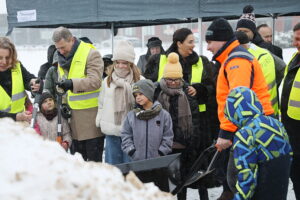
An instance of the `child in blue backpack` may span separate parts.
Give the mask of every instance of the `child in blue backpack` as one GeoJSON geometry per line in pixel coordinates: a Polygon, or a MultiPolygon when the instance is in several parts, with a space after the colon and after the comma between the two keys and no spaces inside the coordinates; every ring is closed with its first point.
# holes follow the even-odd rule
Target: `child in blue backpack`
{"type": "Polygon", "coordinates": [[[157,101],[153,102],[154,92],[155,88],[151,80],[145,79],[137,82],[133,85],[133,94],[135,98],[136,104],[137,107],[128,113],[123,124],[121,132],[122,145],[121,146],[123,151],[129,155],[132,159],[134,161],[158,157],[166,155],[171,153],[172,149],[173,139],[173,135],[172,120],[170,115],[167,111],[162,108],[161,104],[157,101]]]}
{"type": "Polygon", "coordinates": [[[233,154],[229,160],[228,170],[228,174],[233,174],[237,175],[234,179],[227,177],[230,186],[235,185],[232,189],[235,194],[234,199],[277,200],[281,200],[286,199],[288,187],[292,151],[289,142],[287,134],[281,122],[274,118],[263,114],[263,108],[256,95],[252,90],[246,87],[237,87],[231,91],[227,98],[225,110],[225,116],[238,127],[238,131],[234,135],[232,148],[233,154]]]}

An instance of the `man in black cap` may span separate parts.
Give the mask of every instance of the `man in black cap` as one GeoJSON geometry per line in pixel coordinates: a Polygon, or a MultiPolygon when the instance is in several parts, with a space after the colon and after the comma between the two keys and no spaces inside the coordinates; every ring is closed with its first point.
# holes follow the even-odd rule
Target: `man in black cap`
{"type": "MultiPolygon", "coordinates": [[[[206,33],[207,49],[214,54],[213,59],[221,65],[217,80],[217,89],[216,94],[218,106],[218,115],[220,123],[220,129],[216,145],[220,151],[227,149],[231,146],[237,127],[226,118],[224,114],[225,105],[227,97],[231,89],[240,86],[244,86],[253,90],[257,95],[263,106],[266,115],[273,115],[274,112],[270,100],[270,95],[268,92],[268,87],[263,74],[261,67],[256,59],[244,48],[239,43],[234,35],[232,28],[226,19],[222,18],[218,18],[212,22],[212,23],[208,28],[206,33]]],[[[235,175],[233,162],[229,162],[228,165],[227,180],[232,191],[235,191],[235,186],[233,179],[235,175]]],[[[233,195],[229,191],[224,188],[224,192],[218,200],[226,200],[232,199],[233,195]]],[[[234,157],[231,154],[229,160],[234,157]]]]}
{"type": "Polygon", "coordinates": [[[142,74],[143,75],[146,69],[145,67],[151,55],[159,54],[164,53],[164,50],[162,46],[162,41],[157,37],[150,37],[152,38],[148,39],[147,47],[148,47],[147,53],[143,55],[141,55],[138,61],[137,65],[140,69],[142,74]]]}

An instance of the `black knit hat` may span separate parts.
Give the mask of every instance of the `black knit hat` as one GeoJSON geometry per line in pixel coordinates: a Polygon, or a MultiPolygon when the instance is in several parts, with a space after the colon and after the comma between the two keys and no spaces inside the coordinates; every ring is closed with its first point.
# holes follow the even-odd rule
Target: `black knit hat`
{"type": "Polygon", "coordinates": [[[54,100],[54,98],[50,93],[46,92],[42,93],[42,95],[40,97],[39,104],[39,108],[41,111],[41,107],[44,101],[48,98],[50,98],[54,100]]]}
{"type": "Polygon", "coordinates": [[[256,28],[255,17],[254,12],[253,14],[254,8],[250,5],[248,5],[243,8],[243,13],[239,20],[238,20],[236,29],[241,28],[247,28],[251,30],[254,34],[256,32],[256,28]]]}
{"type": "Polygon", "coordinates": [[[226,19],[222,18],[217,18],[219,19],[215,19],[208,28],[206,34],[206,40],[209,41],[228,41],[234,37],[233,29],[232,28],[226,19]]]}
{"type": "Polygon", "coordinates": [[[157,37],[150,37],[152,38],[148,39],[147,47],[149,48],[156,47],[160,47],[162,45],[162,41],[157,37]]]}

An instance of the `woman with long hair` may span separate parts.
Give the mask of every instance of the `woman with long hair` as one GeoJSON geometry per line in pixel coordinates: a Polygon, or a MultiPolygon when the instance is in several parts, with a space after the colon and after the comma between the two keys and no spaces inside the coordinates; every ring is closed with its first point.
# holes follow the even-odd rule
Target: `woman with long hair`
{"type": "Polygon", "coordinates": [[[106,135],[105,158],[105,162],[112,164],[118,164],[128,162],[130,161],[128,155],[123,152],[121,148],[121,129],[122,123],[129,111],[133,108],[135,101],[132,92],[132,84],[140,80],[141,78],[140,72],[136,65],[134,64],[135,54],[133,47],[128,41],[120,41],[117,45],[113,54],[113,64],[108,73],[108,75],[103,82],[99,97],[98,111],[96,121],[96,126],[100,127],[102,132],[106,135]]]}
{"type": "Polygon", "coordinates": [[[31,112],[25,110],[25,106],[26,94],[25,89],[36,93],[40,88],[40,84],[36,84],[36,79],[34,75],[28,72],[17,58],[17,52],[15,46],[8,38],[4,37],[0,37],[0,94],[1,98],[0,107],[0,118],[9,117],[17,121],[25,121],[30,122],[31,118],[31,112]]]}

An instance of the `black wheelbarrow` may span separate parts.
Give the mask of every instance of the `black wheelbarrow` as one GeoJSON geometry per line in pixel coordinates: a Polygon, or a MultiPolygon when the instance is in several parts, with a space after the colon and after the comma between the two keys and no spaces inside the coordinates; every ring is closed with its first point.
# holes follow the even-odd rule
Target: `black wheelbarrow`
{"type": "Polygon", "coordinates": [[[174,195],[181,191],[181,189],[200,180],[201,179],[214,171],[214,165],[219,153],[213,145],[203,151],[195,161],[187,174],[183,180],[180,168],[182,165],[180,157],[181,155],[180,153],[176,154],[173,154],[156,158],[149,159],[122,164],[114,165],[122,171],[123,175],[129,174],[129,171],[133,171],[140,180],[144,183],[154,182],[154,184],[160,188],[160,190],[171,193],[174,195]],[[200,169],[203,158],[209,153],[215,153],[207,169],[205,170],[200,169]]]}

